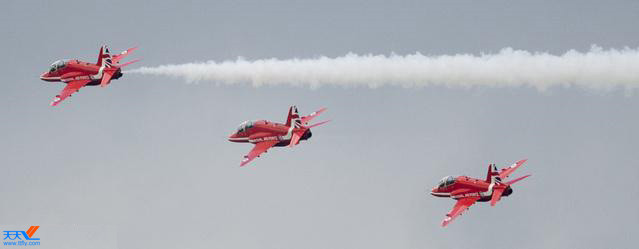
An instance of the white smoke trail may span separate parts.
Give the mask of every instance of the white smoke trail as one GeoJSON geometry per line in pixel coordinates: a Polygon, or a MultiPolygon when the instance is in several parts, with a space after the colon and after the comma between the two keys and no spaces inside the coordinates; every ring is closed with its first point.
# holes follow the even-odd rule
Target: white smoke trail
{"type": "Polygon", "coordinates": [[[167,76],[182,78],[189,82],[209,81],[224,84],[250,84],[254,86],[275,85],[308,86],[313,88],[324,86],[339,86],[352,87],[367,86],[373,88],[384,86],[416,87],[433,86],[462,87],[531,87],[542,91],[555,86],[574,86],[590,89],[602,89],[607,90],[621,88],[627,91],[639,88],[639,49],[605,49],[594,46],[587,52],[569,51],[561,55],[554,55],[547,53],[531,52],[506,48],[497,53],[476,55],[466,54],[427,56],[419,53],[408,55],[358,55],[350,53],[344,56],[334,58],[322,57],[306,59],[275,59],[247,60],[240,58],[234,61],[192,63],[139,68],[128,72],[150,75],[167,76]]]}

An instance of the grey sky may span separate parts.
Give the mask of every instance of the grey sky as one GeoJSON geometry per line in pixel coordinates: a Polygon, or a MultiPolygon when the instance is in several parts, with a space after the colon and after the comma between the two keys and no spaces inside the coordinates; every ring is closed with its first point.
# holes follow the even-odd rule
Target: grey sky
{"type": "Polygon", "coordinates": [[[213,84],[185,84],[182,80],[127,74],[106,88],[88,87],[53,109],[47,105],[64,85],[39,81],[38,76],[54,60],[71,57],[94,62],[100,45],[106,43],[116,52],[138,44],[140,50],[130,57],[144,59],[133,67],[197,61],[245,58],[339,56],[348,53],[404,53],[444,54],[494,52],[504,47],[558,53],[571,49],[587,50],[594,43],[606,48],[639,47],[639,2],[633,1],[420,1],[176,1],[172,2],[110,1],[6,1],[0,9],[0,46],[3,52],[0,109],[2,136],[0,140],[0,228],[40,225],[41,248],[311,248],[636,248],[639,190],[635,181],[639,173],[636,160],[639,96],[626,96],[623,91],[600,92],[571,88],[556,88],[544,93],[528,88],[462,90],[433,87],[414,89],[383,87],[378,89],[325,87],[314,90],[286,87],[217,86],[213,84]],[[428,191],[442,176],[461,174],[483,178],[488,163],[509,164],[524,157],[530,160],[515,175],[534,174],[514,187],[514,193],[493,208],[481,202],[445,229],[438,226],[455,201],[428,196],[428,191]],[[313,129],[313,137],[292,150],[275,148],[243,169],[237,166],[251,145],[230,143],[225,139],[243,119],[284,120],[290,104],[296,104],[304,115],[326,105],[330,109],[318,120],[333,119],[332,123],[313,129]]]}

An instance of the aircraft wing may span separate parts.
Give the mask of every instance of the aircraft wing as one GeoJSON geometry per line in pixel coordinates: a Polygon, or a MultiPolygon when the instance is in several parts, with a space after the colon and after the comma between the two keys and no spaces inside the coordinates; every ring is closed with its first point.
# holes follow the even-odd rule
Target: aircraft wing
{"type": "Polygon", "coordinates": [[[112,68],[105,68],[103,71],[103,73],[101,81],[100,86],[103,87],[107,86],[111,80],[117,70],[117,69],[110,67],[112,68]]]}
{"type": "Polygon", "coordinates": [[[112,56],[112,60],[114,64],[118,64],[120,61],[121,60],[128,55],[133,51],[137,49],[137,47],[133,47],[135,48],[131,48],[124,51],[119,54],[117,54],[112,56]]]}
{"type": "Polygon", "coordinates": [[[451,211],[445,215],[447,216],[442,223],[442,226],[446,226],[465,211],[471,206],[476,203],[476,201],[480,199],[479,197],[463,197],[465,198],[458,199],[457,202],[451,211]]]}
{"type": "Polygon", "coordinates": [[[524,159],[524,160],[517,161],[517,162],[510,166],[501,170],[499,173],[499,177],[503,180],[505,179],[517,169],[524,164],[527,160],[528,159],[524,159]]]}
{"type": "Polygon", "coordinates": [[[61,92],[61,93],[54,98],[53,102],[51,102],[51,106],[55,106],[65,99],[70,96],[74,93],[79,91],[79,89],[83,87],[91,81],[92,80],[85,79],[87,80],[77,80],[68,82],[66,86],[61,92]]]}
{"type": "Polygon", "coordinates": [[[318,116],[328,108],[323,108],[319,110],[310,114],[307,116],[302,117],[301,120],[302,124],[305,125],[313,119],[318,116]]]}
{"type": "Polygon", "coordinates": [[[293,132],[291,138],[289,145],[289,147],[293,147],[299,143],[299,141],[303,135],[305,131],[305,130],[300,131],[302,132],[293,132]]]}
{"type": "Polygon", "coordinates": [[[251,151],[246,155],[244,159],[241,163],[240,166],[244,166],[257,157],[258,157],[263,153],[265,152],[279,142],[280,141],[275,141],[271,140],[269,141],[265,141],[257,143],[251,151]]]}

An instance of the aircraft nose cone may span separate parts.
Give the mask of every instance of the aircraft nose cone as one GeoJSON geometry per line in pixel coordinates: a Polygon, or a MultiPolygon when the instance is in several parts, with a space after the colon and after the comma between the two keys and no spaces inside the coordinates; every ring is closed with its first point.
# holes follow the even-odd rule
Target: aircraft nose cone
{"type": "Polygon", "coordinates": [[[237,133],[232,133],[234,134],[231,134],[228,138],[229,141],[234,142],[238,141],[240,137],[237,133]]]}
{"type": "Polygon", "coordinates": [[[438,195],[436,194],[438,190],[437,188],[433,188],[430,193],[431,195],[436,196],[438,195]]]}
{"type": "Polygon", "coordinates": [[[53,77],[54,76],[49,73],[49,72],[45,72],[40,75],[40,79],[46,81],[54,81],[53,77]]]}

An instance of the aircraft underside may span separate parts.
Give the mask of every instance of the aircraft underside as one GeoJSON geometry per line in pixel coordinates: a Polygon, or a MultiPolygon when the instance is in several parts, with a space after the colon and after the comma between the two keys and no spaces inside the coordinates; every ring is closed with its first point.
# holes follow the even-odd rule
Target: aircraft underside
{"type": "MultiPolygon", "coordinates": [[[[283,140],[274,145],[274,147],[282,147],[289,146],[291,140],[289,139],[287,140],[283,140]]],[[[312,133],[309,128],[300,139],[301,140],[306,140],[312,137],[312,133]]]]}

